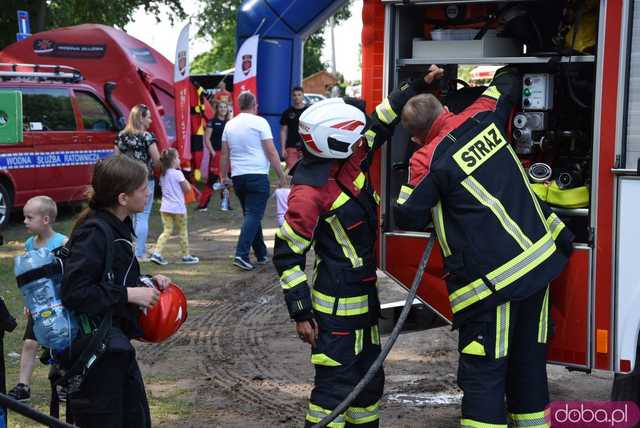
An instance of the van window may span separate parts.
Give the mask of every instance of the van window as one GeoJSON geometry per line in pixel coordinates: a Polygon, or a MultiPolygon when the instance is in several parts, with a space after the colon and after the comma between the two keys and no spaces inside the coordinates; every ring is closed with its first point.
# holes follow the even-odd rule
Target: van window
{"type": "Polygon", "coordinates": [[[75,91],[76,100],[81,114],[84,130],[101,131],[114,131],[115,127],[113,123],[112,116],[100,100],[90,93],[82,91],[75,91]]]}
{"type": "Polygon", "coordinates": [[[76,124],[68,89],[42,88],[22,88],[23,98],[24,130],[36,132],[41,131],[71,131],[76,130],[76,124]]]}

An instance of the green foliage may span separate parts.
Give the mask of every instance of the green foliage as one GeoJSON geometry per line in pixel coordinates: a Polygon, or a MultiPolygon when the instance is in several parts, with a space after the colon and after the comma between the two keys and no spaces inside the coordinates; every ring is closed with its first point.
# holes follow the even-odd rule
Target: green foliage
{"type": "Polygon", "coordinates": [[[161,6],[168,6],[171,12],[169,16],[171,20],[176,16],[182,19],[186,16],[179,0],[2,0],[2,6],[0,10],[0,48],[16,41],[17,23],[16,10],[28,10],[31,20],[31,31],[34,33],[50,29],[75,25],[85,23],[97,23],[115,26],[122,28],[132,20],[133,14],[138,7],[143,7],[148,14],[159,16],[161,6]]]}

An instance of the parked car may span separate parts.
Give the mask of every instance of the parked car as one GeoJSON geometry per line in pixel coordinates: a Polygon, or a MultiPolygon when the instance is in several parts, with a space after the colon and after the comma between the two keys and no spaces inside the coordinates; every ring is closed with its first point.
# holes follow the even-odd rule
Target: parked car
{"type": "Polygon", "coordinates": [[[74,202],[84,200],[95,162],[112,154],[116,130],[113,112],[91,86],[81,83],[82,77],[78,70],[63,66],[40,66],[25,70],[24,66],[14,72],[11,64],[0,64],[0,93],[8,92],[21,94],[22,116],[14,126],[22,128],[22,138],[0,144],[0,227],[8,223],[12,209],[24,206],[27,200],[36,195],[47,195],[59,203],[74,202]]]}
{"type": "Polygon", "coordinates": [[[310,105],[323,100],[327,98],[323,95],[315,93],[305,93],[304,97],[306,105],[310,105]]]}

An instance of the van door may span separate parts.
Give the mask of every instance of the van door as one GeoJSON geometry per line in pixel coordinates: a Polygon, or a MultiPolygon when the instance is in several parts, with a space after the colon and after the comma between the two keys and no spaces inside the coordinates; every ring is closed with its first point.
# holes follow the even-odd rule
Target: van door
{"type": "MultiPolygon", "coordinates": [[[[23,142],[18,144],[0,144],[0,176],[8,176],[14,188],[12,194],[11,201],[0,201],[0,211],[7,210],[7,203],[11,202],[10,206],[22,206],[30,196],[30,192],[34,191],[35,185],[35,176],[31,169],[34,152],[33,146],[35,137],[32,133],[24,132],[23,137],[23,142]]],[[[19,87],[7,87],[3,86],[0,91],[19,91],[19,87]]],[[[26,131],[27,122],[25,120],[23,130],[26,131]]],[[[0,219],[4,216],[4,212],[0,212],[0,219]]]]}
{"type": "Polygon", "coordinates": [[[78,175],[79,169],[68,155],[79,149],[80,145],[75,115],[72,107],[70,90],[66,88],[47,88],[25,87],[23,91],[23,107],[26,130],[25,135],[31,135],[34,140],[34,170],[36,182],[36,189],[60,202],[82,200],[82,194],[77,194],[78,184],[81,179],[78,175]]]}
{"type": "Polygon", "coordinates": [[[112,154],[114,145],[116,127],[113,117],[107,108],[96,95],[88,91],[84,90],[74,89],[74,95],[75,105],[80,117],[80,128],[78,132],[82,154],[77,156],[89,157],[94,161],[85,163],[82,173],[84,183],[89,184],[91,180],[93,163],[97,160],[108,156],[112,154]]]}

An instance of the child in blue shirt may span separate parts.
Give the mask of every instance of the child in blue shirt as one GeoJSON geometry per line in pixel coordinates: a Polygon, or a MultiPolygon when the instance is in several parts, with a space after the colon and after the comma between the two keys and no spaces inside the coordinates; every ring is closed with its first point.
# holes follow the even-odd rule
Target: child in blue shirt
{"type": "MultiPolygon", "coordinates": [[[[23,209],[24,223],[28,230],[35,235],[28,238],[25,243],[25,251],[31,251],[45,248],[51,251],[65,244],[68,238],[64,235],[56,232],[52,229],[57,215],[57,205],[49,196],[35,196],[27,201],[23,209]]],[[[33,330],[33,321],[26,307],[23,312],[29,318],[23,339],[24,339],[21,356],[19,380],[18,384],[9,391],[8,395],[19,401],[30,401],[30,382],[33,372],[38,345],[33,330]]]]}

